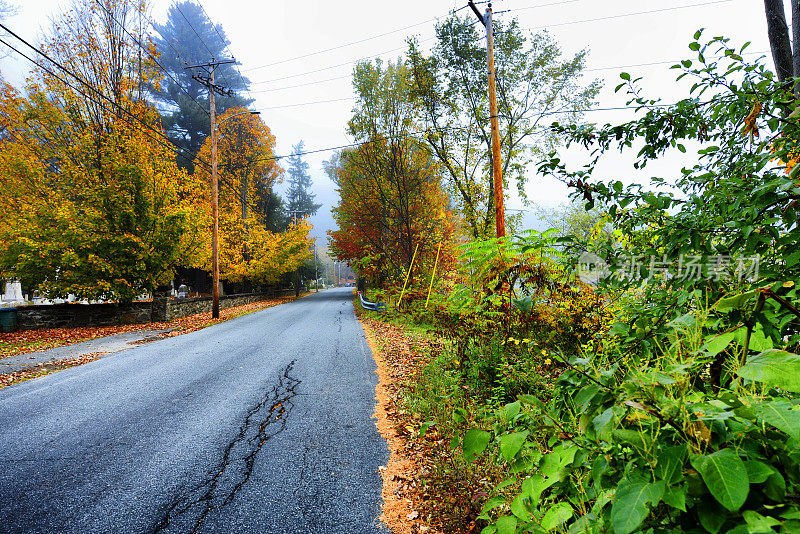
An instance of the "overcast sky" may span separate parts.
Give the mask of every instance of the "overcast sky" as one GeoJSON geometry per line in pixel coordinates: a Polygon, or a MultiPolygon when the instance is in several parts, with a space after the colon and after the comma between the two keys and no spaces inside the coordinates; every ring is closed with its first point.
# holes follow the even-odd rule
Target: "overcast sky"
{"type": "MultiPolygon", "coordinates": [[[[435,21],[467,3],[462,0],[408,0],[404,2],[305,0],[270,0],[259,2],[240,0],[201,0],[201,4],[214,22],[221,23],[231,43],[230,50],[241,63],[241,72],[252,81],[253,108],[262,111],[261,117],[276,136],[278,154],[289,155],[292,145],[303,139],[309,152],[351,143],[344,130],[354,102],[350,76],[355,61],[364,58],[396,59],[405,49],[405,38],[416,34],[424,45],[431,45],[435,21]]],[[[687,46],[696,30],[704,26],[708,35],[726,35],[737,45],[751,40],[751,51],[766,53],[771,64],[762,0],[497,0],[493,6],[498,18],[517,17],[522,27],[537,31],[546,27],[568,54],[587,47],[590,52],[586,76],[606,83],[597,103],[598,109],[625,105],[625,96],[612,93],[623,70],[644,78],[645,93],[671,103],[687,95],[687,86],[675,83],[676,72],[668,67],[676,60],[692,56],[687,46]]],[[[21,36],[39,42],[48,19],[68,5],[68,0],[11,0],[19,5],[19,13],[5,23],[21,36]]],[[[319,201],[325,205],[313,220],[316,235],[323,236],[333,223],[328,212],[337,199],[334,187],[322,170],[322,161],[330,157],[330,150],[307,155],[319,201]]],[[[624,154],[606,161],[601,169],[603,175],[630,181],[653,175],[673,176],[686,161],[675,156],[648,167],[646,174],[635,174],[624,154]]],[[[566,200],[566,187],[552,179],[537,177],[532,169],[527,190],[531,199],[543,207],[557,206],[566,200]]],[[[7,80],[19,86],[30,67],[25,60],[10,55],[0,60],[0,71],[7,80]]],[[[585,114],[593,122],[619,122],[634,118],[631,111],[596,111],[585,114]]],[[[151,16],[162,23],[171,0],[153,0],[151,16]]],[[[513,197],[507,204],[511,209],[524,207],[513,197]]],[[[526,225],[536,225],[535,217],[529,212],[526,225]]]]}

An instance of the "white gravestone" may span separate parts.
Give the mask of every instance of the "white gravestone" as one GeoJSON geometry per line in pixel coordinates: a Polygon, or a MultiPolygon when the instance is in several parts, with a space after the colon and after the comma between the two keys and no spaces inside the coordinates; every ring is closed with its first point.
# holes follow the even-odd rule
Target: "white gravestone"
{"type": "Polygon", "coordinates": [[[22,291],[21,283],[17,281],[6,281],[5,286],[5,290],[3,295],[2,300],[8,302],[24,302],[22,291]]]}

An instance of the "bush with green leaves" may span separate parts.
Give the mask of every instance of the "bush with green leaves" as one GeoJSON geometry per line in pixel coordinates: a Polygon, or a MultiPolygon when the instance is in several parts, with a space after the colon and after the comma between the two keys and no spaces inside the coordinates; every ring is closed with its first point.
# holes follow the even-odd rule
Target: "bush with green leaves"
{"type": "MultiPolygon", "coordinates": [[[[747,64],[724,37],[702,42],[699,31],[690,46],[699,56],[674,67],[696,80],[691,97],[671,106],[641,97],[635,80],[623,72],[623,83],[644,115],[628,124],[556,128],[571,141],[591,148],[594,159],[583,169],[571,170],[554,154],[539,168],[573,185],[590,210],[598,203],[624,238],[593,245],[611,269],[598,288],[609,300],[628,299],[614,326],[577,352],[559,354],[565,368],[549,400],[526,394],[499,410],[494,428],[468,430],[461,445],[466,459],[492,453],[509,474],[482,507],[486,533],[543,532],[684,532],[739,533],[800,532],[800,316],[796,283],[800,280],[800,231],[798,227],[800,124],[792,84],[781,84],[761,63],[747,64]],[[592,176],[598,159],[607,151],[641,146],[635,166],[642,167],[671,149],[686,153],[688,141],[699,147],[697,164],[683,169],[677,181],[653,178],[652,187],[600,181],[592,176]],[[657,258],[660,268],[643,261],[635,270],[623,273],[624,258],[657,258]],[[759,258],[759,270],[742,275],[736,258],[759,258]],[[703,266],[694,278],[679,275],[688,256],[703,266]]],[[[574,250],[586,250],[580,242],[573,242],[574,250]]]]}

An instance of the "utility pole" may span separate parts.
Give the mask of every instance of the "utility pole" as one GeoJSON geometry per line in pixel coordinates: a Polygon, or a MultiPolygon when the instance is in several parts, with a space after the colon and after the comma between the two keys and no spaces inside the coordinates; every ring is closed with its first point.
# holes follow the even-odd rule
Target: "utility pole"
{"type": "Polygon", "coordinates": [[[314,265],[315,269],[315,287],[317,294],[319,291],[319,280],[317,267],[316,246],[316,237],[313,244],[314,265]]]}
{"type": "Polygon", "coordinates": [[[481,15],[473,1],[469,0],[469,6],[486,28],[487,36],[488,87],[488,92],[490,108],[490,116],[492,151],[492,160],[494,199],[496,227],[496,237],[506,237],[505,223],[501,158],[498,113],[496,98],[496,86],[493,45],[492,3],[488,3],[485,15],[481,15]]]}
{"type": "Polygon", "coordinates": [[[215,94],[232,96],[233,92],[215,84],[215,68],[222,64],[236,63],[234,60],[213,61],[205,64],[186,66],[185,69],[198,68],[204,68],[209,76],[192,75],[192,77],[207,88],[209,92],[212,147],[212,217],[213,221],[212,236],[212,318],[219,318],[219,245],[218,241],[219,225],[218,200],[217,152],[215,94]]]}
{"type": "MultiPolygon", "coordinates": [[[[300,271],[302,264],[295,270],[295,296],[299,297],[301,281],[300,278],[300,271]]],[[[290,212],[294,221],[294,224],[297,225],[298,218],[297,214],[304,214],[304,212],[300,210],[291,210],[290,212]]]]}

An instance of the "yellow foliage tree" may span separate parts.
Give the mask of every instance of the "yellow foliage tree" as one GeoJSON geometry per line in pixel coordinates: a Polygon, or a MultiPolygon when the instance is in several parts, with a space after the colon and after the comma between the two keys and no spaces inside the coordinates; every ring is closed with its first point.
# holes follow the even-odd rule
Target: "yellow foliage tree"
{"type": "MultiPolygon", "coordinates": [[[[218,160],[220,247],[220,266],[221,278],[233,282],[249,281],[259,283],[269,283],[277,281],[281,274],[297,269],[310,254],[308,234],[310,226],[303,222],[279,233],[267,231],[256,212],[256,188],[269,189],[281,180],[283,171],[274,159],[275,139],[268,127],[258,117],[248,114],[241,108],[232,108],[219,117],[218,160]]],[[[202,146],[195,162],[195,176],[205,184],[203,190],[208,192],[210,180],[211,142],[210,136],[202,146]]]]}
{"type": "Polygon", "coordinates": [[[171,151],[162,143],[154,142],[152,137],[159,127],[158,114],[142,103],[128,103],[128,109],[146,129],[122,120],[110,120],[101,126],[86,124],[85,116],[73,107],[58,105],[71,99],[68,93],[52,99],[39,85],[30,84],[25,97],[6,84],[0,91],[0,123],[4,135],[0,141],[0,194],[10,205],[0,215],[0,241],[6,245],[0,249],[0,276],[19,279],[53,297],[62,297],[71,294],[90,299],[104,298],[128,301],[169,281],[176,265],[192,263],[202,248],[200,233],[202,220],[186,193],[191,187],[191,181],[176,165],[171,151]]]}

